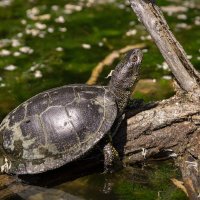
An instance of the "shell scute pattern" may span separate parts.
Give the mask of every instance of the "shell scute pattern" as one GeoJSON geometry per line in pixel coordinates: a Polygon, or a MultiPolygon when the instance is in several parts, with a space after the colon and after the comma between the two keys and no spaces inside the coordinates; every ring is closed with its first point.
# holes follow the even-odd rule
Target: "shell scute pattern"
{"type": "Polygon", "coordinates": [[[9,119],[9,125],[10,127],[14,125],[14,124],[19,122],[23,120],[25,116],[26,110],[24,106],[19,106],[17,109],[13,110],[13,111],[9,116],[8,121],[9,119]]]}
{"type": "Polygon", "coordinates": [[[24,146],[24,148],[30,149],[28,148],[37,148],[39,143],[40,144],[45,145],[45,139],[43,134],[42,127],[40,119],[38,115],[34,115],[28,118],[28,119],[24,121],[20,124],[20,128],[22,133],[23,138],[25,141],[28,140],[34,140],[34,143],[30,145],[26,146],[28,147],[24,146]]]}
{"type": "Polygon", "coordinates": [[[92,88],[89,90],[88,91],[88,87],[87,87],[81,86],[83,87],[79,87],[75,89],[78,94],[78,96],[82,99],[91,100],[97,98],[99,94],[101,94],[105,92],[105,89],[102,87],[100,87],[96,86],[92,88]],[[98,89],[98,93],[96,92],[98,89]]]}
{"type": "Polygon", "coordinates": [[[94,105],[92,101],[89,101],[85,99],[80,99],[83,100],[79,102],[75,101],[73,104],[69,105],[66,106],[66,110],[68,114],[69,119],[71,119],[71,123],[74,128],[74,129],[78,136],[80,142],[82,143],[88,140],[89,137],[95,137],[94,134],[95,134],[97,130],[96,130],[99,125],[103,119],[103,113],[99,113],[98,110],[101,105],[94,105]]]}
{"type": "Polygon", "coordinates": [[[58,152],[64,152],[70,148],[74,146],[72,145],[75,144],[79,142],[76,132],[68,117],[64,106],[59,106],[61,107],[51,107],[45,112],[41,115],[41,119],[43,124],[44,124],[47,133],[47,143],[53,144],[55,145],[58,152]],[[67,139],[66,136],[66,132],[67,134],[67,139]]]}
{"type": "Polygon", "coordinates": [[[55,90],[56,89],[52,90],[51,90],[48,92],[50,101],[49,105],[52,106],[65,106],[65,105],[70,103],[74,101],[75,97],[76,99],[74,87],[60,87],[62,88],[58,88],[55,90]]]}
{"type": "Polygon", "coordinates": [[[27,101],[27,106],[26,111],[27,109],[26,116],[40,115],[39,114],[48,108],[49,104],[49,97],[47,93],[43,93],[45,94],[39,94],[35,96],[32,98],[30,99],[32,100],[27,101]]]}
{"type": "MultiPolygon", "coordinates": [[[[66,86],[50,90],[37,95],[25,102],[15,110],[15,116],[24,109],[22,121],[16,123],[12,126],[8,126],[10,119],[4,122],[5,126],[6,127],[2,133],[6,143],[3,144],[4,150],[9,157],[12,164],[10,172],[18,174],[31,173],[31,174],[49,170],[59,167],[71,161],[76,159],[84,154],[96,144],[110,129],[117,115],[117,108],[113,97],[106,87],[90,86],[79,86],[73,85],[66,87],[66,86]],[[11,157],[16,154],[18,156],[11,157]]],[[[9,118],[14,113],[10,113],[9,118]]]]}
{"type": "MultiPolygon", "coordinates": [[[[7,147],[12,145],[13,135],[13,134],[12,130],[10,130],[6,128],[5,128],[0,132],[2,132],[2,136],[4,137],[1,138],[3,142],[2,147],[7,147]]],[[[7,149],[8,153],[12,152],[11,151],[11,149],[7,149]]]]}

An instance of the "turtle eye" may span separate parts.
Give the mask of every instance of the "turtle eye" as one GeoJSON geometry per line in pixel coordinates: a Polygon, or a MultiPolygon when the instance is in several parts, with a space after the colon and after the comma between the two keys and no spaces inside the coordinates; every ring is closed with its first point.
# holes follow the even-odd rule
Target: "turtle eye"
{"type": "Polygon", "coordinates": [[[136,55],[132,57],[132,61],[135,62],[138,60],[137,56],[136,55]]]}

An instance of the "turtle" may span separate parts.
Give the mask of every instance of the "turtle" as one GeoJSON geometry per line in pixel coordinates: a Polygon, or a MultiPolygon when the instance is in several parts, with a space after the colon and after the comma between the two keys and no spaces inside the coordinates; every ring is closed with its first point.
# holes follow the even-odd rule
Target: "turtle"
{"type": "MultiPolygon", "coordinates": [[[[131,95],[132,91],[138,80],[140,66],[142,59],[142,52],[139,48],[128,51],[112,73],[111,78],[107,86],[91,86],[84,84],[78,84],[66,85],[48,90],[40,93],[27,100],[12,111],[5,117],[0,126],[0,150],[4,156],[4,163],[1,167],[1,171],[11,174],[21,175],[26,174],[37,174],[58,168],[66,164],[81,158],[89,152],[104,138],[108,136],[113,136],[110,131],[115,125],[114,130],[116,130],[122,118],[123,114],[131,95]]],[[[107,142],[103,150],[105,167],[111,165],[114,156],[112,143],[107,142]]]]}

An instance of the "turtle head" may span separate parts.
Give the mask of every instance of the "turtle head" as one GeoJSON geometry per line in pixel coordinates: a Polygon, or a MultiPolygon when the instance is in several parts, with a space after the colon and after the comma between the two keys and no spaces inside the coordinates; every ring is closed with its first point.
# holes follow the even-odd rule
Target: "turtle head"
{"type": "Polygon", "coordinates": [[[110,83],[111,84],[116,87],[123,88],[126,90],[132,90],[132,88],[136,83],[139,76],[139,72],[140,66],[142,59],[142,54],[141,50],[137,49],[133,49],[128,52],[116,67],[112,75],[110,83]]]}
{"type": "Polygon", "coordinates": [[[136,84],[139,77],[140,63],[141,65],[142,59],[142,51],[139,49],[133,49],[128,52],[116,67],[112,74],[111,79],[109,83],[109,87],[110,91],[114,94],[118,103],[119,110],[123,110],[125,107],[136,84]]]}

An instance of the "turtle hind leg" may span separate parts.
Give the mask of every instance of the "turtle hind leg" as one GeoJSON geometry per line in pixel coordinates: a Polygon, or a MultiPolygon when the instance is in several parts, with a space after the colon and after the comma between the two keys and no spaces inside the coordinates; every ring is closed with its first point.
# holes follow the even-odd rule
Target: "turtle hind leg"
{"type": "Polygon", "coordinates": [[[123,164],[122,161],[121,161],[118,153],[111,143],[110,141],[109,143],[107,143],[104,147],[103,151],[104,155],[104,173],[113,173],[115,171],[119,170],[123,168],[123,164]]]}

